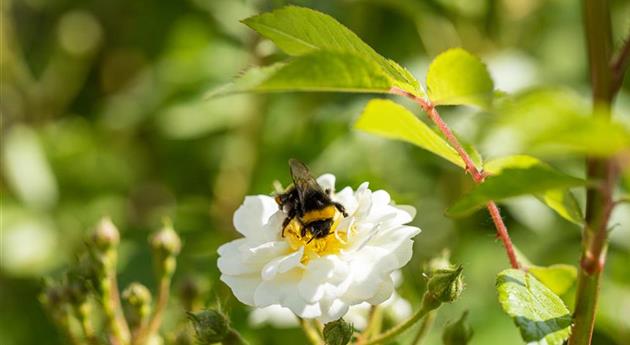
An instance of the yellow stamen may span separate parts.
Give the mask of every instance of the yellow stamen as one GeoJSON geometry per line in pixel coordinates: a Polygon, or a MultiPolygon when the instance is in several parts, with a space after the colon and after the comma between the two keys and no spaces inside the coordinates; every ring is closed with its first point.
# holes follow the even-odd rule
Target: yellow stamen
{"type": "Polygon", "coordinates": [[[311,260],[320,256],[339,253],[345,246],[347,242],[347,232],[337,232],[337,227],[342,217],[340,213],[335,213],[333,224],[331,227],[329,235],[322,238],[312,238],[312,234],[308,231],[304,237],[301,236],[302,225],[297,218],[292,219],[284,230],[284,238],[289,244],[292,250],[297,250],[304,245],[304,255],[301,261],[304,264],[311,260]]]}

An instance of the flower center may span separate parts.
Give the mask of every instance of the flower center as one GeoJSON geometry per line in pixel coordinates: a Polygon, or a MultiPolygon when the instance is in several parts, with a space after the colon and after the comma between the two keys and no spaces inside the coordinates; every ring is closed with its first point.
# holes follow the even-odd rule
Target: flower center
{"type": "Polygon", "coordinates": [[[314,258],[325,255],[338,253],[347,245],[347,232],[335,231],[343,215],[336,211],[333,223],[330,229],[330,233],[326,236],[321,238],[314,238],[310,231],[307,231],[304,237],[301,236],[303,226],[297,218],[293,218],[284,230],[284,238],[289,244],[292,250],[297,250],[304,245],[304,255],[301,260],[303,264],[314,258]]]}

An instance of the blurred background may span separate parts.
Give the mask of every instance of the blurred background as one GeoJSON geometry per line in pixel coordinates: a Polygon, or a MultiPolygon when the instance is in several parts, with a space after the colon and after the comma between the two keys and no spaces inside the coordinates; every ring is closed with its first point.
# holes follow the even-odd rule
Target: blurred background
{"type": "MultiPolygon", "coordinates": [[[[455,221],[444,216],[444,209],[472,185],[468,176],[456,167],[408,144],[388,141],[352,130],[352,123],[371,96],[348,94],[308,94],[239,95],[205,101],[204,92],[229,81],[249,66],[263,65],[286,58],[269,42],[261,39],[238,20],[289,3],[315,8],[336,17],[383,55],[401,63],[422,81],[430,59],[449,47],[460,46],[481,56],[488,64],[498,89],[512,92],[536,85],[565,85],[589,98],[588,75],[579,2],[571,0],[409,0],[279,1],[216,0],[152,1],[4,0],[1,5],[0,44],[2,135],[0,277],[0,337],[2,344],[63,344],[63,337],[55,330],[37,300],[43,276],[58,276],[84,245],[84,238],[101,216],[110,215],[123,234],[119,272],[121,288],[135,280],[154,287],[147,237],[168,216],[185,242],[175,278],[176,289],[191,279],[199,284],[209,305],[221,299],[236,328],[254,344],[300,343],[303,336],[298,328],[266,333],[273,325],[251,325],[247,308],[236,301],[218,278],[216,247],[237,236],[231,224],[232,215],[246,194],[271,194],[273,180],[289,183],[287,160],[293,156],[308,163],[316,174],[336,173],[339,187],[369,181],[372,189],[387,189],[398,203],[415,205],[419,213],[413,222],[424,230],[415,240],[415,255],[405,270],[400,295],[416,306],[423,290],[422,264],[448,247],[455,262],[464,264],[466,289],[460,301],[442,308],[427,344],[438,344],[442,326],[466,309],[475,334],[472,344],[520,344],[518,331],[500,309],[494,288],[495,274],[507,267],[507,260],[486,212],[455,221]]],[[[580,249],[580,228],[560,218],[531,196],[505,202],[502,209],[515,243],[535,264],[577,263],[580,249]]],[[[630,209],[625,205],[615,211],[594,344],[627,344],[630,334],[630,209]]],[[[485,159],[511,153],[511,140],[494,127],[497,118],[465,108],[446,108],[442,114],[463,139],[476,145],[485,159]]],[[[630,29],[630,1],[615,0],[611,2],[616,45],[630,29]]],[[[544,156],[551,164],[575,175],[584,175],[581,157],[544,156]]],[[[619,121],[630,123],[630,86],[627,77],[616,106],[619,121]]],[[[163,329],[167,330],[184,315],[175,298],[163,329]]]]}

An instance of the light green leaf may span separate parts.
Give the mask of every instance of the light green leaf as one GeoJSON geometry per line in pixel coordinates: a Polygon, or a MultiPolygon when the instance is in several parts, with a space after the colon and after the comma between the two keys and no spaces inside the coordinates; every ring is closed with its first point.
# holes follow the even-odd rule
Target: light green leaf
{"type": "Polygon", "coordinates": [[[513,133],[513,143],[521,152],[525,151],[545,155],[560,155],[565,156],[570,153],[591,155],[605,157],[613,155],[624,149],[630,147],[630,130],[619,123],[611,122],[599,116],[593,116],[590,105],[577,95],[569,91],[561,89],[538,89],[524,92],[510,98],[504,99],[496,108],[500,120],[498,125],[500,129],[509,131],[513,133]]]}
{"type": "Polygon", "coordinates": [[[393,85],[418,96],[422,95],[418,81],[406,70],[394,62],[381,56],[355,34],[332,17],[311,9],[294,6],[289,6],[245,19],[243,23],[272,41],[281,49],[289,55],[300,56],[319,50],[351,54],[377,64],[393,81],[393,85]]]}
{"type": "Polygon", "coordinates": [[[464,167],[464,163],[456,152],[446,141],[408,110],[402,106],[392,101],[384,99],[374,99],[369,102],[361,115],[355,124],[355,128],[360,130],[387,138],[405,141],[414,144],[439,156],[461,167],[464,167]]]}
{"type": "Polygon", "coordinates": [[[351,54],[325,51],[317,51],[309,54],[293,58],[288,62],[261,68],[253,68],[230,84],[221,87],[209,93],[208,97],[222,96],[235,93],[250,92],[310,91],[326,92],[324,91],[378,93],[388,93],[393,84],[391,78],[376,64],[351,54]]]}
{"type": "Polygon", "coordinates": [[[570,288],[574,286],[577,278],[577,270],[573,265],[559,264],[555,264],[547,267],[539,266],[528,266],[528,272],[535,276],[543,284],[557,295],[561,296],[568,292],[570,288]]]}
{"type": "Polygon", "coordinates": [[[523,339],[527,344],[538,345],[560,345],[569,337],[572,319],[569,311],[561,299],[532,275],[521,270],[509,269],[501,272],[497,277],[497,288],[499,300],[504,311],[511,316],[519,330],[523,339]]]}
{"type": "Polygon", "coordinates": [[[530,194],[539,194],[551,190],[568,188],[583,185],[587,182],[582,179],[570,176],[548,167],[539,165],[534,165],[524,168],[505,168],[498,174],[487,177],[484,183],[475,186],[473,190],[462,197],[452,206],[447,210],[447,214],[454,217],[466,215],[486,205],[487,202],[491,200],[498,201],[512,197],[530,194]]]}
{"type": "Polygon", "coordinates": [[[450,49],[436,57],[430,65],[427,75],[427,90],[430,100],[437,105],[471,105],[486,108],[491,104],[494,89],[493,82],[486,67],[479,58],[460,48],[450,49]]]}
{"type": "Polygon", "coordinates": [[[234,81],[211,90],[205,95],[205,99],[240,93],[250,92],[255,91],[257,87],[279,70],[287,64],[283,63],[277,63],[272,65],[263,67],[253,67],[244,72],[241,76],[237,77],[234,81]]]}
{"type": "Polygon", "coordinates": [[[350,54],[334,52],[318,51],[313,53],[297,57],[281,68],[258,86],[254,89],[260,91],[327,91],[350,92],[368,92],[387,93],[392,85],[392,81],[377,64],[350,54]]]}
{"type": "MultiPolygon", "coordinates": [[[[562,217],[567,220],[575,224],[579,225],[583,224],[583,216],[579,205],[576,198],[570,190],[556,189],[548,190],[536,195],[539,200],[544,203],[562,217]]],[[[487,162],[484,167],[484,171],[490,174],[496,175],[506,168],[528,168],[534,166],[541,166],[551,168],[546,164],[535,157],[524,155],[514,155],[495,159],[487,162]]]]}

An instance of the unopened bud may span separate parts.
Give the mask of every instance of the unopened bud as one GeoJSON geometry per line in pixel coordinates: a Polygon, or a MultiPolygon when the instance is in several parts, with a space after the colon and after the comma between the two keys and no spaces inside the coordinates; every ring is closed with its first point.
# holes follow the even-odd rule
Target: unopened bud
{"type": "Polygon", "coordinates": [[[147,318],[150,312],[152,296],[149,290],[142,284],[135,282],[129,285],[123,292],[122,297],[125,303],[125,309],[129,322],[134,326],[142,324],[147,318]]]}
{"type": "Polygon", "coordinates": [[[187,313],[192,324],[199,342],[203,344],[210,344],[220,342],[226,338],[230,332],[230,328],[229,321],[225,315],[218,311],[210,309],[196,313],[187,313]]]}
{"type": "Polygon", "coordinates": [[[440,303],[449,303],[455,301],[461,294],[463,290],[462,266],[453,267],[435,270],[429,279],[427,286],[427,292],[431,298],[440,303]]]}
{"type": "Polygon", "coordinates": [[[324,340],[327,345],[345,345],[349,343],[352,337],[354,330],[352,324],[349,323],[342,319],[338,319],[338,320],[327,323],[324,328],[323,332],[324,340]]]}
{"type": "Polygon", "coordinates": [[[153,250],[156,265],[160,274],[172,275],[175,270],[176,262],[175,258],[179,253],[181,249],[181,240],[177,234],[170,225],[166,225],[150,238],[150,244],[153,250]]]}
{"type": "Polygon", "coordinates": [[[104,216],[100,221],[92,235],[92,241],[99,250],[105,251],[115,247],[119,244],[120,240],[120,234],[117,228],[112,222],[110,218],[104,216]]]}
{"type": "Polygon", "coordinates": [[[443,343],[445,345],[464,345],[468,344],[473,335],[473,331],[472,330],[466,321],[466,318],[468,314],[468,311],[465,311],[460,318],[456,322],[447,324],[444,329],[442,337],[443,343]]]}

